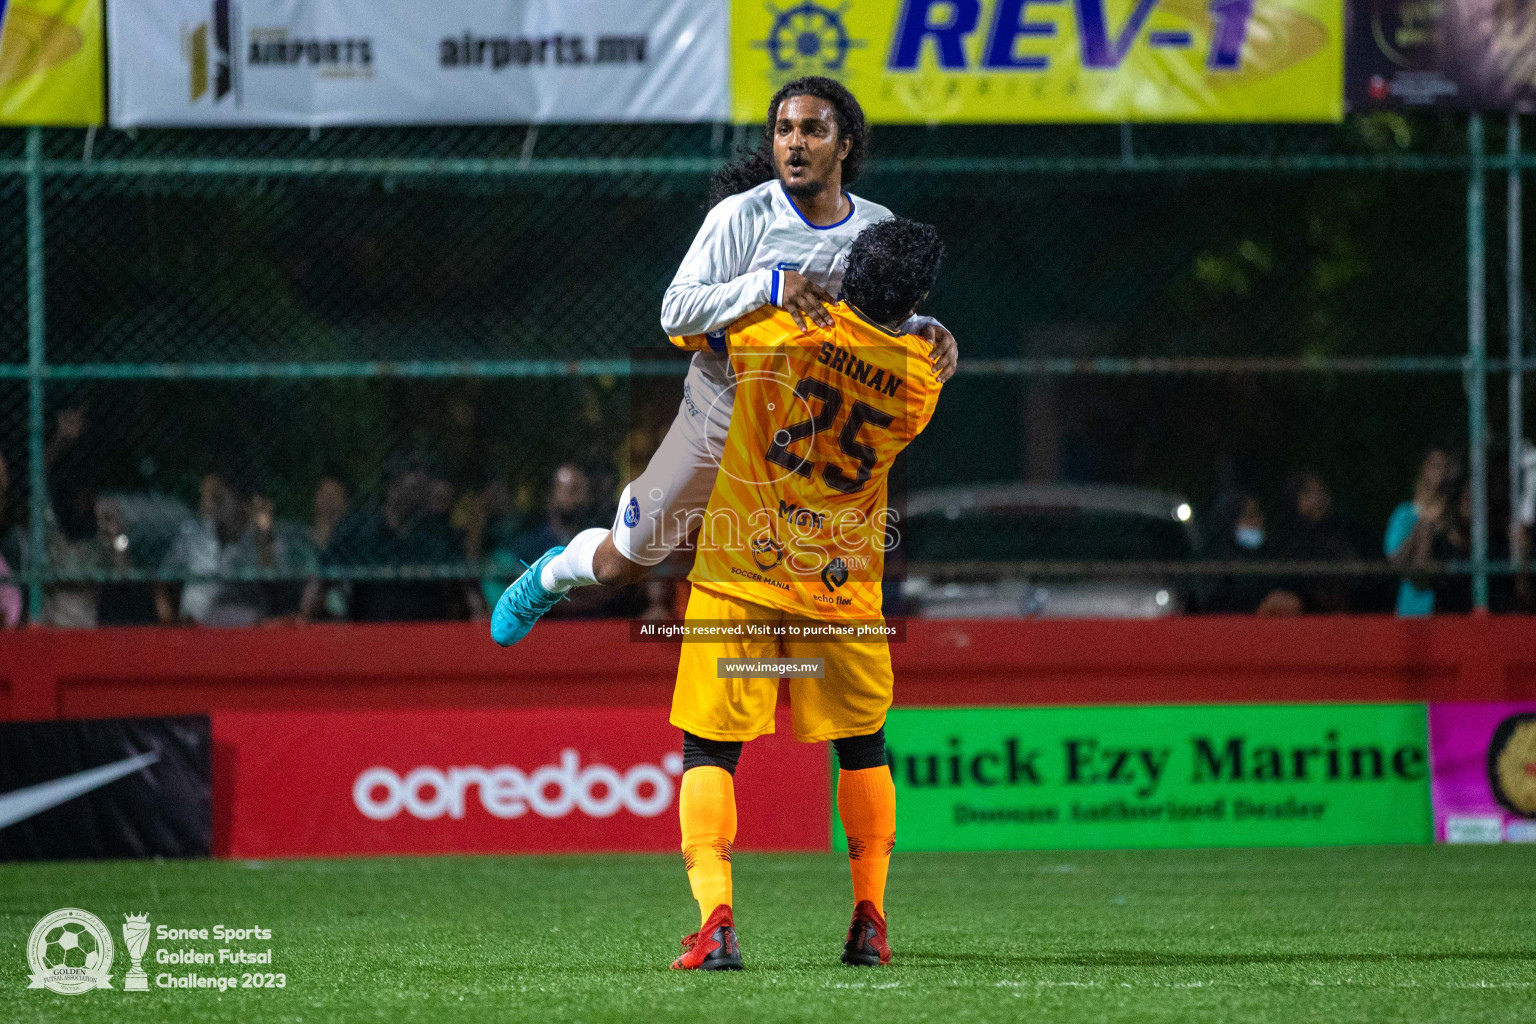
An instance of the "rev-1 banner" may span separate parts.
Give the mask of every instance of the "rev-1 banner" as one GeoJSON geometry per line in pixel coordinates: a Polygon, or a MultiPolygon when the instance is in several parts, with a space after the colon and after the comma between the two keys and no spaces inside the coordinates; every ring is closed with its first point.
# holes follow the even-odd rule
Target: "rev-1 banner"
{"type": "Polygon", "coordinates": [[[723,0],[440,0],[422,4],[397,0],[114,0],[108,7],[112,125],[297,125],[565,122],[720,121],[729,117],[727,7],[723,0]]]}
{"type": "Polygon", "coordinates": [[[738,122],[761,122],[772,92],[791,78],[810,74],[831,76],[844,82],[860,99],[871,122],[908,123],[1114,122],[1125,121],[1330,121],[1342,118],[1343,4],[1340,0],[808,0],[732,0],[733,105],[738,122]]]}
{"type": "MultiPolygon", "coordinates": [[[[319,855],[589,851],[679,851],[677,792],[682,771],[681,732],[668,724],[666,708],[567,708],[476,710],[216,713],[213,725],[217,764],[216,853],[251,858],[319,855]]],[[[737,846],[742,849],[825,850],[829,847],[830,795],[826,744],[796,744],[785,714],[775,734],[748,743],[736,775],[739,822],[737,846]]]]}

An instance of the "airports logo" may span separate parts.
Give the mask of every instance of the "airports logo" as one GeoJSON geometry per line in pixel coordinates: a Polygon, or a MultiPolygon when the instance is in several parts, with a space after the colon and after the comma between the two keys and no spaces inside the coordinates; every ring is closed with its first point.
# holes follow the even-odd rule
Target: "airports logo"
{"type": "Polygon", "coordinates": [[[244,46],[244,62],[240,58],[241,8],[232,0],[211,0],[208,19],[182,27],[182,49],[189,76],[189,99],[194,105],[204,100],[216,105],[231,97],[234,107],[242,106],[244,68],[260,69],[305,68],[321,79],[373,78],[373,39],[366,36],[308,36],[295,34],[288,26],[250,27],[244,46]]]}
{"type": "Polygon", "coordinates": [[[206,97],[215,104],[223,100],[234,90],[234,63],[232,56],[233,22],[236,13],[231,0],[213,0],[209,19],[182,29],[182,48],[189,72],[190,99],[194,104],[206,97]]]}

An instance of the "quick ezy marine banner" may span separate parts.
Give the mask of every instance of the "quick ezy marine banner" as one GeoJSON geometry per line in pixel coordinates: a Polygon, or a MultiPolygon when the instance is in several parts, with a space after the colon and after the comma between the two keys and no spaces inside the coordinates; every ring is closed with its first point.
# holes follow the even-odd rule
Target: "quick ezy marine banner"
{"type": "Polygon", "coordinates": [[[737,122],[762,121],[770,97],[781,84],[805,74],[837,77],[855,93],[873,122],[897,123],[1102,122],[1139,121],[1337,121],[1343,116],[1343,0],[797,0],[732,0],[732,109],[737,122]]]}
{"type": "Polygon", "coordinates": [[[1426,711],[1425,705],[1286,705],[894,709],[885,729],[897,792],[899,848],[913,850],[1054,849],[1328,845],[1431,842],[1432,832],[1426,711]]]}

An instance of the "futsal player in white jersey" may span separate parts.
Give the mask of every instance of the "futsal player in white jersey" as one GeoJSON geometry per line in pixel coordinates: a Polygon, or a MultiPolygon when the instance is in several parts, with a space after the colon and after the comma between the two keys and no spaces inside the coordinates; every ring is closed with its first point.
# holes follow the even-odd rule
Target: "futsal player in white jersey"
{"type": "MultiPolygon", "coordinates": [[[[887,208],[846,192],[866,156],[867,131],[862,108],[844,86],[830,79],[810,76],[786,84],[771,100],[764,141],[757,151],[716,175],[711,190],[712,206],[663,299],[661,325],[670,337],[719,334],[692,359],[677,417],[642,475],[625,487],[612,529],[583,530],[565,546],[550,549],[501,596],[492,618],[492,637],[503,646],[519,641],[570,587],[595,584],[620,585],[635,582],[684,542],[699,523],[712,491],[731,416],[734,387],[722,339],[726,326],[765,304],[789,310],[799,323],[831,324],[825,309],[840,293],[846,255],[862,228],[893,216],[887,208]]],[[[945,381],[955,369],[957,347],[951,334],[931,318],[915,318],[906,328],[933,343],[934,370],[945,381]]]]}

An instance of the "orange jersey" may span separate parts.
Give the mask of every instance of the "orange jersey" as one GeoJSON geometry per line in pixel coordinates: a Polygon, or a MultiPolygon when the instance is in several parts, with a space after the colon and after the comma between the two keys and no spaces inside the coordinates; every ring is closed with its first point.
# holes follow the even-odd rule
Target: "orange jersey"
{"type": "Polygon", "coordinates": [[[872,621],[881,619],[881,580],[888,537],[887,479],[894,459],[931,420],[940,390],[924,339],[883,329],[866,320],[845,302],[829,307],[834,326],[800,331],[788,313],[767,306],[738,320],[727,330],[727,343],[737,383],[728,436],[714,488],[698,536],[696,560],[689,579],[714,593],[812,618],[872,621]]]}

